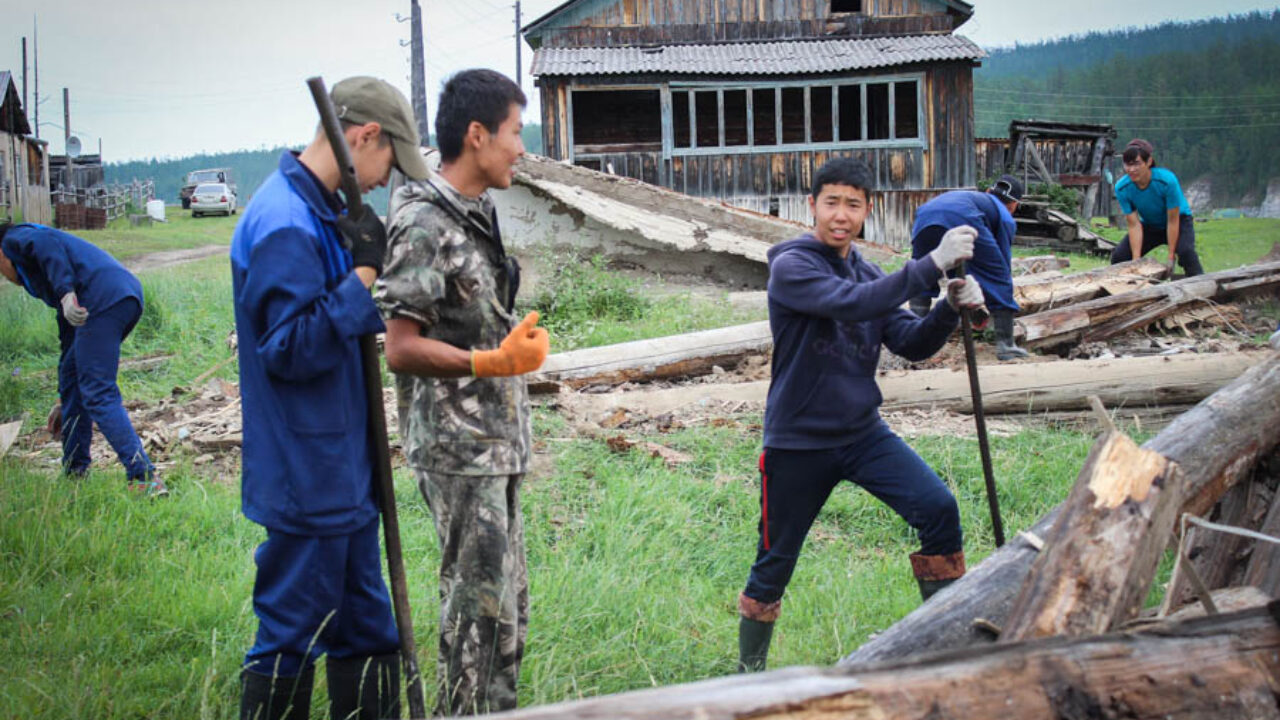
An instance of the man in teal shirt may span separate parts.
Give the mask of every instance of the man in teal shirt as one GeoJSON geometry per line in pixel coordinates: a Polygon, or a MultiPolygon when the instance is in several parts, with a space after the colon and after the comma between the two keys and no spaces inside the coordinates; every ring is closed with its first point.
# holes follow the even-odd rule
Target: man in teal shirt
{"type": "Polygon", "coordinates": [[[1112,265],[1142,256],[1161,245],[1168,246],[1167,262],[1171,275],[1175,257],[1188,276],[1203,274],[1203,270],[1195,248],[1195,235],[1192,214],[1176,176],[1166,168],[1157,167],[1153,155],[1153,146],[1144,139],[1133,139],[1122,154],[1126,175],[1116,183],[1115,194],[1128,223],[1128,235],[1114,249],[1111,256],[1112,265]]]}

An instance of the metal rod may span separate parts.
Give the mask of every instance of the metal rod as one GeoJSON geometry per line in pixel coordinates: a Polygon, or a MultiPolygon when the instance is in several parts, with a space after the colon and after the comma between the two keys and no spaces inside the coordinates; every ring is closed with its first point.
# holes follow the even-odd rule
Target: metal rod
{"type": "MultiPolygon", "coordinates": [[[[988,504],[997,548],[1006,544],[995,484],[976,358],[970,309],[961,309],[962,333],[969,379],[975,422],[978,438],[988,504]]],[[[966,277],[963,262],[958,268],[961,279],[966,277]]]]}
{"type": "MultiPolygon", "coordinates": [[[[385,411],[382,395],[382,381],[375,336],[367,333],[359,338],[367,407],[369,418],[369,434],[375,457],[375,489],[382,514],[388,566],[392,589],[392,598],[400,641],[400,651],[406,679],[406,690],[412,718],[427,718],[422,678],[418,666],[401,544],[387,435],[385,411]]],[[[348,216],[356,220],[363,216],[364,210],[351,156],[331,100],[320,77],[314,77],[307,80],[341,175],[341,187],[346,200],[348,216]]]]}

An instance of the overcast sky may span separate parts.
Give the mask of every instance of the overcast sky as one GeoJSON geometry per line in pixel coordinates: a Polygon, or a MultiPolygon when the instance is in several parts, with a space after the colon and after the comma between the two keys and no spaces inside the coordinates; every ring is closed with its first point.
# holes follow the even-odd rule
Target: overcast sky
{"type": "MultiPolygon", "coordinates": [[[[0,0],[0,70],[10,69],[22,94],[22,37],[28,37],[28,119],[34,122],[34,23],[38,23],[40,133],[55,154],[64,152],[62,87],[70,89],[72,130],[90,154],[101,144],[107,162],[296,144],[308,140],[317,120],[304,80],[318,73],[331,84],[346,75],[369,74],[384,77],[410,95],[408,38],[410,25],[395,18],[409,15],[410,0],[307,0],[303,2],[224,0],[214,3],[161,0],[112,0],[108,2],[0,0]]],[[[971,0],[976,14],[958,31],[986,48],[1031,42],[1070,34],[1276,8],[1278,3],[1223,0],[1209,4],[1196,0],[1075,0],[1051,3],[1026,0],[971,0]]],[[[459,69],[483,66],[515,75],[514,14],[511,0],[422,0],[429,112],[433,112],[441,80],[459,69]]],[[[523,0],[522,11],[525,24],[559,5],[563,0],[523,0]]],[[[537,99],[528,70],[533,51],[523,45],[524,85],[532,100],[526,121],[538,120],[537,99]]]]}

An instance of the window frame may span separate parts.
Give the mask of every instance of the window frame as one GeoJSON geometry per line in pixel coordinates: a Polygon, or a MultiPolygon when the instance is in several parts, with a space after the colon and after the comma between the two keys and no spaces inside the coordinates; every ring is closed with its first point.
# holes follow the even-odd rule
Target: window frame
{"type": "Polygon", "coordinates": [[[676,81],[664,87],[663,158],[714,155],[725,155],[869,148],[919,148],[927,150],[929,143],[925,119],[925,72],[833,78],[819,80],[763,81],[726,83],[715,81],[676,81]],[[671,123],[679,121],[695,125],[697,120],[692,93],[715,90],[721,99],[726,91],[746,90],[748,101],[748,145],[724,145],[723,102],[720,103],[719,132],[720,143],[716,145],[693,144],[689,147],[675,148],[671,123]],[[875,140],[840,140],[839,96],[842,88],[857,86],[860,94],[860,115],[861,137],[866,138],[868,111],[866,100],[868,84],[888,84],[890,138],[875,140]],[[805,142],[782,143],[782,97],[783,88],[804,88],[805,142]],[[896,85],[900,82],[915,82],[916,91],[917,136],[903,138],[896,137],[896,85]],[[754,91],[774,89],[775,143],[767,145],[755,144],[754,91]],[[812,142],[814,108],[811,91],[812,87],[831,87],[831,106],[828,110],[832,124],[832,140],[828,142],[812,142]],[[672,96],[681,92],[690,93],[689,118],[671,118],[672,96]]]}

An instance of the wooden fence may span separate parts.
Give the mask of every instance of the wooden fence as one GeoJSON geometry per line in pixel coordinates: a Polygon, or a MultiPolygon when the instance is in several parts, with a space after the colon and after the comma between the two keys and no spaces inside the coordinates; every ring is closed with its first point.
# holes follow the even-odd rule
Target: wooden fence
{"type": "Polygon", "coordinates": [[[99,185],[88,189],[55,190],[51,194],[53,203],[57,210],[57,227],[65,229],[99,229],[112,221],[125,215],[131,207],[140,212],[144,209],[147,201],[154,198],[154,184],[153,180],[135,181],[128,184],[99,185]]]}

